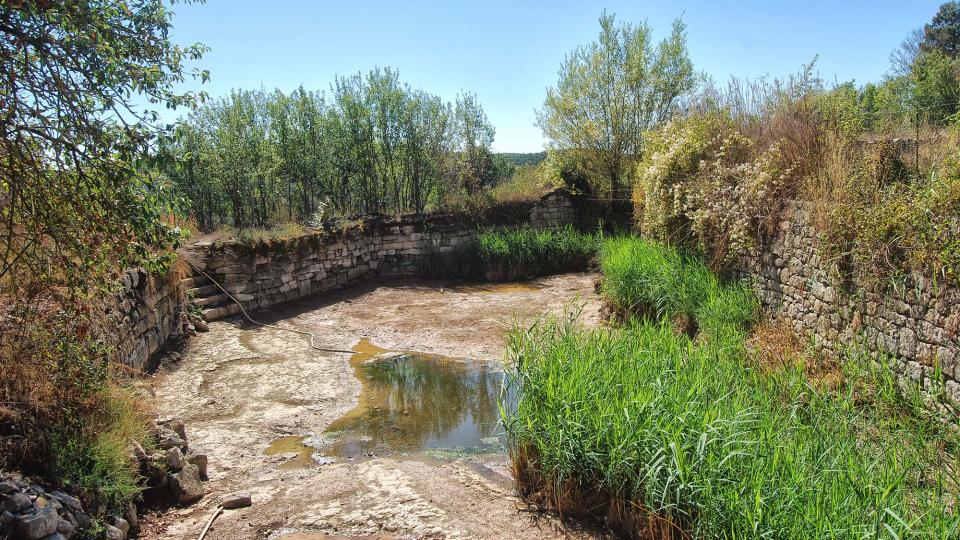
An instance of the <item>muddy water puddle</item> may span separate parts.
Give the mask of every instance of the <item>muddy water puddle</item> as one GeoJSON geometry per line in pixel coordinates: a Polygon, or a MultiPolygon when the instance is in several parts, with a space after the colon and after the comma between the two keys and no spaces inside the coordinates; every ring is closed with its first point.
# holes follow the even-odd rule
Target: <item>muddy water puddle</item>
{"type": "Polygon", "coordinates": [[[514,282],[478,283],[467,283],[457,284],[447,287],[448,290],[460,293],[504,294],[534,292],[544,289],[546,286],[535,281],[518,281],[514,282]]]}
{"type": "MultiPolygon", "coordinates": [[[[276,439],[266,451],[267,455],[297,454],[279,466],[284,469],[301,468],[343,459],[430,452],[464,454],[502,452],[504,441],[499,409],[504,396],[501,390],[503,374],[486,363],[428,353],[386,350],[364,339],[352,347],[350,363],[361,385],[361,393],[356,406],[330,425],[318,436],[287,436],[276,439]]],[[[513,401],[507,396],[506,403],[513,401]]]]}

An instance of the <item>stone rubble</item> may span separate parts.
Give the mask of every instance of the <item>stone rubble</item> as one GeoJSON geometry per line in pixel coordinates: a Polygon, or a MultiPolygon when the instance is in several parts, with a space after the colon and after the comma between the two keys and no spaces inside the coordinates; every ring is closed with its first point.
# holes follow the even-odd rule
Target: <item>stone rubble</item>
{"type": "MultiPolygon", "coordinates": [[[[59,490],[51,490],[16,473],[0,472],[0,539],[22,538],[28,540],[65,540],[81,534],[95,524],[95,518],[84,510],[82,502],[74,496],[59,490]]],[[[130,446],[130,455],[139,463],[140,471],[147,483],[143,498],[188,505],[202,498],[205,492],[202,480],[206,478],[207,456],[188,447],[184,423],[179,419],[167,419],[154,425],[154,436],[168,447],[149,456],[139,444],[133,442],[130,446]]],[[[139,525],[136,505],[130,503],[122,515],[108,515],[100,524],[109,540],[124,540],[137,531],[139,525]]],[[[243,503],[240,497],[234,504],[243,503]]]]}

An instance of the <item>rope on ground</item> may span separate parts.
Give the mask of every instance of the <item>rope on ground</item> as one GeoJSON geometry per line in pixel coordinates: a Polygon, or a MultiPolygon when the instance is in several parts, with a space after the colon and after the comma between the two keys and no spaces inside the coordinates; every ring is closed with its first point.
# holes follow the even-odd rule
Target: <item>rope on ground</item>
{"type": "Polygon", "coordinates": [[[355,351],[331,348],[321,347],[315,344],[315,336],[313,333],[275,325],[259,322],[250,317],[240,301],[238,300],[217,281],[198,266],[185,255],[181,254],[181,256],[193,269],[211,281],[219,289],[233,302],[239,307],[244,318],[253,324],[260,326],[277,330],[289,332],[310,337],[310,346],[314,349],[319,351],[328,352],[350,354],[354,354],[355,351]]]}
{"type": "Polygon", "coordinates": [[[209,519],[201,533],[198,538],[198,540],[203,540],[207,534],[214,521],[223,511],[223,505],[218,505],[213,514],[209,519]]]}

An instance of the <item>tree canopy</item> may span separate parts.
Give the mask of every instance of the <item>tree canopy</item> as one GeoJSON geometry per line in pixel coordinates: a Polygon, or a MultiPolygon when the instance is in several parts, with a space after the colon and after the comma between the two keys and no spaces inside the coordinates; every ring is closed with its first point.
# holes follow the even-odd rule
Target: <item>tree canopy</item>
{"type": "Polygon", "coordinates": [[[461,92],[453,103],[444,102],[438,97],[400,82],[397,70],[376,68],[367,73],[335,78],[329,93],[301,89],[291,92],[235,91],[228,97],[201,106],[180,124],[177,138],[164,150],[173,157],[168,171],[179,191],[189,198],[200,228],[208,230],[224,223],[240,227],[265,227],[281,221],[321,221],[332,215],[415,212],[438,207],[449,194],[473,193],[493,182],[497,173],[490,147],[495,132],[475,95],[461,92]]]}
{"type": "Polygon", "coordinates": [[[684,96],[693,89],[695,81],[693,67],[686,49],[685,27],[681,19],[674,22],[671,34],[657,45],[653,44],[651,28],[645,23],[637,25],[617,22],[614,15],[605,13],[599,19],[601,30],[597,40],[587,45],[579,47],[567,56],[560,69],[557,86],[549,89],[543,106],[538,112],[538,123],[547,138],[551,149],[572,156],[594,179],[599,188],[611,194],[624,193],[630,186],[624,176],[641,155],[643,132],[666,121],[677,111],[684,96]]]}
{"type": "Polygon", "coordinates": [[[173,86],[189,78],[206,79],[206,72],[186,68],[184,61],[200,58],[205,49],[200,45],[182,48],[169,41],[170,13],[161,0],[91,2],[83,0],[37,1],[0,3],[0,111],[3,133],[0,151],[0,276],[5,286],[15,285],[17,276],[47,277],[71,286],[86,282],[98,265],[106,262],[131,264],[173,238],[159,218],[169,205],[160,183],[138,173],[138,163],[147,156],[156,134],[156,113],[136,105],[144,99],[152,105],[171,107],[196,103],[197,93],[177,93],[173,86]]]}

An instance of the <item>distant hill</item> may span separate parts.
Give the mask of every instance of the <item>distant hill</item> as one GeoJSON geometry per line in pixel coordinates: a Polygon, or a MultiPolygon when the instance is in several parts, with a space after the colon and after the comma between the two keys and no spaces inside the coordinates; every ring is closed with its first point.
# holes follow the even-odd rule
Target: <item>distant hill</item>
{"type": "Polygon", "coordinates": [[[511,162],[518,166],[527,165],[537,165],[544,161],[546,157],[546,151],[540,151],[542,152],[524,153],[520,153],[500,152],[496,155],[502,156],[511,162]]]}

